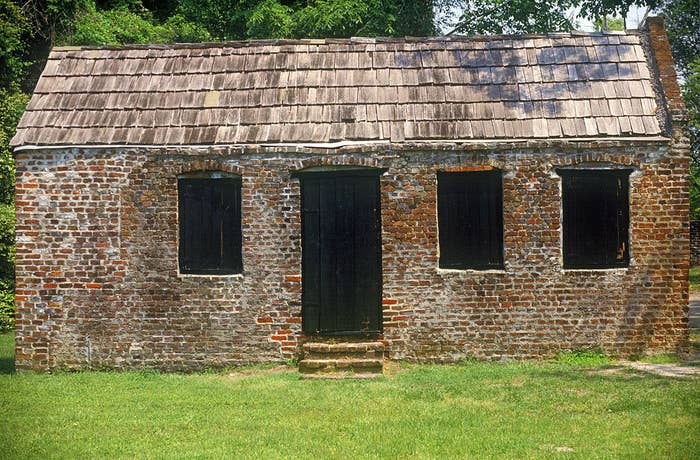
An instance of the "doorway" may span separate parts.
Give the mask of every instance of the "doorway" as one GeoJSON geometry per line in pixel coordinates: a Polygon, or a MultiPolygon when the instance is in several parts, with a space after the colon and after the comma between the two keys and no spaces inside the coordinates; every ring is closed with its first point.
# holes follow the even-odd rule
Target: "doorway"
{"type": "Polygon", "coordinates": [[[303,329],[306,334],[329,335],[352,335],[376,333],[381,331],[381,307],[382,285],[381,260],[381,228],[379,179],[382,169],[340,169],[336,170],[298,172],[301,182],[302,260],[302,313],[303,329]]]}

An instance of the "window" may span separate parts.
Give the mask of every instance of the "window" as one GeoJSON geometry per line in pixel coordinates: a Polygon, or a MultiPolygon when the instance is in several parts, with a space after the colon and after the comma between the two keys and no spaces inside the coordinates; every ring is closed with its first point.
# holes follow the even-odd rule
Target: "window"
{"type": "Polygon", "coordinates": [[[440,253],[439,268],[466,269],[503,268],[503,253],[502,176],[500,170],[467,172],[438,172],[438,212],[440,253]]]}
{"type": "Polygon", "coordinates": [[[239,177],[223,173],[212,173],[206,172],[196,176],[180,177],[178,181],[179,211],[179,265],[181,273],[194,274],[233,274],[242,272],[241,201],[241,181],[239,177]]]}
{"type": "Polygon", "coordinates": [[[626,267],[629,263],[629,250],[628,233],[629,219],[628,180],[630,170],[563,170],[558,171],[562,178],[563,238],[563,258],[564,268],[603,268],[626,267]]]}

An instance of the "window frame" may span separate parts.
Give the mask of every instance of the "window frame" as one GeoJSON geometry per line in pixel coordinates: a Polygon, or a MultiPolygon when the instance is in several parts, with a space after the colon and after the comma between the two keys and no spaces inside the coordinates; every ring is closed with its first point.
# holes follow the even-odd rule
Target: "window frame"
{"type": "Polygon", "coordinates": [[[503,270],[505,257],[504,240],[504,205],[503,170],[489,167],[482,169],[467,171],[437,171],[437,214],[439,255],[437,268],[447,270],[503,270]],[[487,200],[487,229],[496,230],[488,233],[488,245],[488,249],[475,257],[470,257],[474,248],[484,248],[483,242],[477,245],[474,240],[484,236],[484,229],[477,230],[464,240],[445,240],[449,238],[456,238],[460,227],[464,227],[467,218],[462,214],[457,217],[457,227],[451,227],[456,209],[450,209],[447,205],[448,196],[461,195],[462,212],[479,211],[483,218],[483,199],[487,200]],[[478,199],[482,202],[475,205],[470,204],[467,197],[470,193],[474,195],[481,193],[488,193],[486,198],[482,195],[478,199]],[[486,187],[480,191],[474,191],[480,181],[486,187]],[[471,207],[466,211],[463,206],[471,207]],[[490,209],[493,204],[494,210],[490,209]]]}
{"type": "Polygon", "coordinates": [[[178,210],[178,273],[185,275],[239,275],[243,273],[242,247],[242,179],[239,175],[217,171],[198,171],[177,176],[178,210]],[[211,252],[216,244],[206,240],[205,230],[198,231],[192,213],[197,199],[189,201],[190,210],[185,209],[188,205],[187,190],[188,186],[200,189],[199,193],[205,193],[220,197],[220,201],[213,205],[212,212],[216,214],[208,218],[204,217],[205,210],[201,210],[200,218],[218,222],[219,231],[213,231],[209,236],[215,235],[211,241],[218,241],[218,249],[211,252]],[[196,249],[191,242],[200,239],[210,246],[207,255],[200,255],[205,261],[193,262],[192,254],[196,249]],[[195,235],[190,234],[194,231],[195,235]]]}
{"type": "MultiPolygon", "coordinates": [[[[633,170],[629,168],[559,168],[555,170],[561,179],[561,258],[562,268],[566,270],[599,270],[628,268],[630,264],[630,175],[633,170]],[[595,221],[601,228],[595,231],[603,234],[604,240],[596,245],[603,246],[600,255],[591,250],[593,236],[587,241],[580,240],[575,243],[574,238],[579,237],[584,230],[577,228],[573,230],[569,227],[571,220],[591,222],[590,215],[581,217],[585,212],[580,211],[586,204],[583,197],[579,197],[577,206],[570,202],[572,192],[577,188],[582,194],[585,187],[589,187],[590,193],[599,195],[595,205],[605,214],[595,221]],[[572,212],[576,213],[575,217],[571,216],[572,212]],[[586,246],[583,250],[577,249],[586,246]]],[[[594,200],[589,196],[589,201],[594,200]]]]}

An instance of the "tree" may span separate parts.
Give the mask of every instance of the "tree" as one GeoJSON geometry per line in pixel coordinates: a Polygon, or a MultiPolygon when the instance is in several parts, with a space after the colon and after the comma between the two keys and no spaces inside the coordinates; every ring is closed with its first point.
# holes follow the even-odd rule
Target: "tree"
{"type": "Polygon", "coordinates": [[[574,4],[574,0],[459,0],[450,3],[452,8],[460,9],[462,13],[457,24],[454,24],[451,33],[472,34],[491,34],[540,33],[555,31],[568,31],[574,29],[575,25],[574,19],[566,13],[574,4]]]}
{"type": "Polygon", "coordinates": [[[593,22],[596,31],[602,32],[603,31],[621,31],[625,29],[624,19],[620,17],[605,16],[605,17],[595,19],[593,22]]]}
{"type": "Polygon", "coordinates": [[[642,8],[646,8],[650,10],[658,7],[663,0],[576,0],[576,6],[580,7],[579,14],[583,17],[591,20],[602,19],[608,17],[619,17],[623,18],[623,24],[626,15],[632,6],[636,6],[642,8]]]}
{"type": "Polygon", "coordinates": [[[6,90],[13,89],[17,89],[24,76],[26,65],[24,57],[27,47],[26,40],[30,29],[28,21],[18,6],[9,0],[0,0],[0,88],[6,90]]]}
{"type": "Polygon", "coordinates": [[[65,35],[57,38],[58,44],[83,45],[107,45],[184,42],[197,42],[209,40],[210,36],[206,29],[200,25],[188,21],[181,15],[177,14],[170,17],[162,24],[158,23],[151,13],[142,6],[140,1],[133,1],[128,4],[120,4],[111,9],[103,10],[97,9],[95,4],[88,4],[86,8],[78,11],[69,29],[65,30],[65,35]]]}
{"type": "Polygon", "coordinates": [[[682,95],[690,117],[688,126],[689,130],[691,147],[691,166],[690,189],[691,219],[700,219],[700,213],[700,12],[700,0],[668,0],[660,7],[660,12],[665,18],[665,24],[676,68],[681,80],[682,95]]]}
{"type": "Polygon", "coordinates": [[[677,70],[681,76],[687,78],[692,71],[692,63],[700,57],[700,0],[671,0],[665,2],[658,11],[665,17],[665,24],[677,70]]]}
{"type": "Polygon", "coordinates": [[[697,58],[689,67],[688,77],[682,86],[683,98],[689,113],[690,118],[689,123],[689,128],[691,147],[691,169],[690,190],[691,220],[700,219],[700,58],[697,58]]]}
{"type": "Polygon", "coordinates": [[[246,0],[180,0],[176,11],[189,21],[204,26],[214,39],[221,40],[260,38],[336,38],[356,36],[373,36],[430,35],[435,33],[433,12],[434,2],[430,0],[311,0],[307,2],[280,0],[265,0],[261,2],[246,0]]]}
{"type": "Polygon", "coordinates": [[[9,0],[0,0],[0,332],[4,332],[14,327],[14,208],[13,204],[14,198],[15,171],[13,154],[8,142],[14,134],[16,126],[27,102],[28,96],[20,91],[21,84],[25,77],[28,66],[27,58],[28,40],[31,34],[31,23],[16,3],[9,0]]]}
{"type": "Polygon", "coordinates": [[[425,36],[434,35],[438,32],[435,20],[435,10],[439,5],[440,1],[424,0],[405,0],[397,2],[395,33],[396,36],[425,36]]]}
{"type": "Polygon", "coordinates": [[[379,0],[354,1],[350,0],[317,0],[296,11],[293,16],[293,36],[298,37],[321,38],[325,37],[338,38],[356,36],[388,36],[395,35],[396,11],[396,4],[379,0]]]}

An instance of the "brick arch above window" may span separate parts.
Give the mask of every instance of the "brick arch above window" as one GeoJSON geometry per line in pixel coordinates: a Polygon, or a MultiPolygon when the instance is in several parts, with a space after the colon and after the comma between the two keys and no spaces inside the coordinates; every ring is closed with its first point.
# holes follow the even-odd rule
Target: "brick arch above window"
{"type": "Polygon", "coordinates": [[[234,179],[241,179],[242,175],[237,173],[219,170],[194,170],[190,171],[184,172],[177,174],[177,179],[197,179],[195,178],[204,179],[223,179],[227,178],[234,179]]]}

